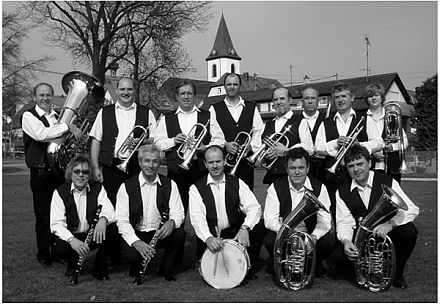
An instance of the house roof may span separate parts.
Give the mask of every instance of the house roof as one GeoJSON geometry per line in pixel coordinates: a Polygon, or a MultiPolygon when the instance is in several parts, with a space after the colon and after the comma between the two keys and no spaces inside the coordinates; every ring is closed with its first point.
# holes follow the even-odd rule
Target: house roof
{"type": "Polygon", "coordinates": [[[237,53],[233,45],[223,14],[222,13],[219,26],[215,40],[214,45],[210,53],[206,59],[206,61],[218,58],[225,58],[223,57],[234,59],[241,60],[241,58],[237,53]]]}
{"type": "MultiPolygon", "coordinates": [[[[249,75],[249,72],[244,73],[240,75],[242,81],[241,88],[242,92],[259,90],[260,89],[270,89],[272,90],[283,85],[279,81],[275,79],[267,78],[256,76],[249,75]]],[[[224,73],[220,79],[211,85],[211,87],[223,86],[225,77],[229,73],[224,73]]]]}

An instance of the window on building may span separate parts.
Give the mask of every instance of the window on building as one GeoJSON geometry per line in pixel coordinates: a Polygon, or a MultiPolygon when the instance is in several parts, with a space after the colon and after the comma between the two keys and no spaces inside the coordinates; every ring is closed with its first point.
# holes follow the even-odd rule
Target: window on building
{"type": "Polygon", "coordinates": [[[319,97],[318,100],[318,107],[322,106],[323,107],[327,107],[327,97],[319,97]]]}
{"type": "Polygon", "coordinates": [[[212,76],[213,78],[217,77],[217,73],[216,64],[213,64],[212,67],[212,76]]]}
{"type": "Polygon", "coordinates": [[[235,65],[233,64],[231,64],[231,73],[235,73],[235,65]]]}
{"type": "Polygon", "coordinates": [[[259,106],[259,111],[262,112],[269,112],[270,110],[270,104],[272,103],[260,103],[259,106]]]}

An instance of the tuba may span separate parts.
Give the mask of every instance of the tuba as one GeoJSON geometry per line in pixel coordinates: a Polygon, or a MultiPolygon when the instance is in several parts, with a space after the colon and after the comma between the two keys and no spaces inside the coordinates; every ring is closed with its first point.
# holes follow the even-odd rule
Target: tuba
{"type": "Polygon", "coordinates": [[[200,123],[196,123],[191,129],[188,135],[186,140],[181,144],[177,150],[177,154],[183,161],[179,166],[184,169],[188,170],[193,157],[197,149],[205,138],[207,134],[207,128],[210,122],[210,118],[205,125],[200,123]],[[197,127],[199,127],[203,130],[195,137],[196,133],[197,127]]]}
{"type": "Polygon", "coordinates": [[[380,198],[369,214],[363,219],[359,217],[359,228],[356,234],[354,244],[358,248],[359,256],[355,261],[355,267],[356,281],[359,285],[367,287],[371,292],[377,292],[388,289],[394,280],[396,265],[396,256],[393,244],[389,237],[383,238],[372,234],[372,230],[378,225],[387,217],[397,211],[398,209],[407,210],[407,206],[401,197],[389,187],[383,184],[381,185],[383,192],[380,198]]]}
{"type": "Polygon", "coordinates": [[[124,162],[116,166],[118,169],[126,173],[128,173],[127,167],[130,160],[133,155],[137,149],[141,146],[143,142],[149,135],[148,130],[151,124],[146,128],[140,125],[135,125],[120,147],[117,152],[117,157],[124,162]],[[134,133],[136,129],[139,129],[143,132],[139,138],[134,138],[134,133]]]}
{"type": "Polygon", "coordinates": [[[234,140],[239,146],[239,147],[238,151],[234,154],[230,153],[227,154],[225,158],[225,165],[231,167],[232,167],[230,174],[235,176],[235,174],[238,168],[239,164],[244,157],[246,152],[246,148],[247,148],[251,141],[251,137],[250,133],[249,133],[243,131],[239,132],[234,140]]]}
{"type": "Polygon", "coordinates": [[[304,220],[317,212],[321,209],[327,212],[328,211],[312,192],[306,189],[302,200],[288,216],[283,222],[281,227],[277,234],[274,249],[274,262],[275,280],[280,287],[292,290],[297,290],[305,288],[311,285],[315,274],[316,256],[316,249],[311,236],[307,233],[296,231],[295,228],[304,220]]]}
{"type": "MultiPolygon", "coordinates": [[[[400,148],[399,151],[399,160],[401,160],[400,168],[400,172],[403,174],[412,172],[410,168],[407,165],[405,159],[405,152],[403,132],[401,114],[401,109],[400,105],[396,102],[391,102],[384,105],[385,112],[384,123],[386,136],[385,139],[385,147],[393,143],[398,143],[400,148]]],[[[389,152],[386,150],[384,150],[385,162],[385,173],[387,173],[388,161],[388,156],[389,152]]]]}
{"type": "MultiPolygon", "coordinates": [[[[67,124],[78,123],[81,116],[86,109],[87,102],[100,102],[104,97],[104,88],[98,79],[87,74],[77,71],[73,71],[64,75],[62,81],[62,86],[67,95],[63,108],[57,122],[58,124],[65,123],[67,124]]],[[[58,175],[63,176],[68,163],[76,154],[86,151],[87,140],[90,127],[88,120],[84,120],[80,126],[82,133],[82,138],[78,140],[71,134],[67,134],[55,139],[48,145],[47,149],[48,161],[49,165],[58,175]]]]}
{"type": "Polygon", "coordinates": [[[277,156],[269,165],[264,160],[266,156],[270,149],[274,148],[278,143],[284,140],[286,148],[289,146],[289,139],[285,134],[290,131],[292,125],[288,125],[282,133],[275,133],[269,136],[266,136],[263,141],[263,145],[251,156],[247,158],[249,162],[253,167],[257,167],[261,166],[267,169],[271,169],[271,168],[278,158],[277,156]]]}

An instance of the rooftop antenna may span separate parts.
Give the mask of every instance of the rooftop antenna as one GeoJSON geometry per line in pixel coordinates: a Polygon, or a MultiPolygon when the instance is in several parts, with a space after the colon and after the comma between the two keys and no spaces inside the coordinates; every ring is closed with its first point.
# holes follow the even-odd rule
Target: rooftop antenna
{"type": "Polygon", "coordinates": [[[371,45],[369,41],[368,34],[367,35],[366,33],[364,38],[366,43],[366,77],[368,82],[369,73],[370,71],[369,64],[369,46],[371,45]]]}

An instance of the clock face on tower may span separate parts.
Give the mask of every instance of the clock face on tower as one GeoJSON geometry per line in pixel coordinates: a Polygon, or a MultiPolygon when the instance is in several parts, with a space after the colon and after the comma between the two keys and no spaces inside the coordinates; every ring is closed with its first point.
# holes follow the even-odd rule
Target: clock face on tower
{"type": "Polygon", "coordinates": [[[213,56],[217,54],[215,53],[217,53],[215,49],[213,49],[211,53],[212,56],[213,54],[213,56]]]}
{"type": "Polygon", "coordinates": [[[235,54],[235,50],[233,49],[231,49],[230,54],[233,55],[235,54]]]}

